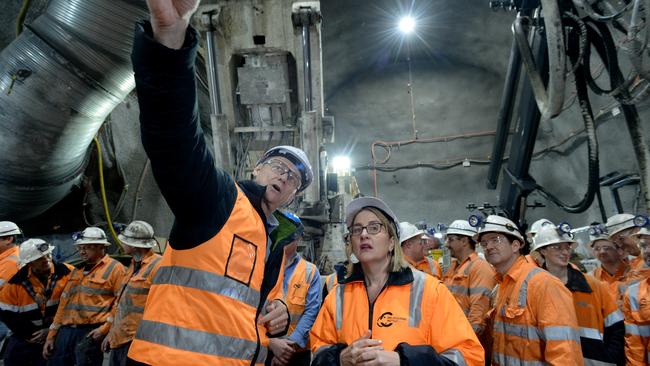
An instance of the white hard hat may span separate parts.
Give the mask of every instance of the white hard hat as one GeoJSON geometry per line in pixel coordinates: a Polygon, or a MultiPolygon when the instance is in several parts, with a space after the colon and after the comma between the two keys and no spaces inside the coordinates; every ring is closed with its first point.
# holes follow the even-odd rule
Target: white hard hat
{"type": "Polygon", "coordinates": [[[571,249],[574,249],[577,243],[569,234],[563,233],[554,226],[548,226],[542,228],[533,238],[533,246],[532,251],[537,251],[542,248],[551,245],[561,243],[571,243],[571,249]]]}
{"type": "Polygon", "coordinates": [[[313,173],[312,168],[307,156],[303,150],[292,146],[283,145],[270,148],[256,164],[258,165],[275,156],[283,157],[292,162],[299,171],[301,175],[301,184],[298,190],[300,192],[306,189],[310,185],[313,180],[313,173]]]}
{"type": "Polygon", "coordinates": [[[88,227],[81,232],[73,235],[74,241],[73,245],[90,244],[102,244],[105,246],[111,246],[107,239],[105,232],[101,229],[97,227],[88,227]]]}
{"type": "Polygon", "coordinates": [[[489,215],[484,221],[480,222],[478,232],[474,236],[474,240],[478,242],[481,235],[485,233],[494,232],[506,234],[511,235],[522,241],[522,246],[525,242],[522,235],[514,222],[504,217],[496,215],[489,215]]]}
{"type": "Polygon", "coordinates": [[[631,214],[624,213],[622,214],[617,214],[612,216],[608,218],[606,225],[607,229],[610,238],[616,234],[626,229],[635,227],[636,226],[634,221],[636,216],[631,214]]]}
{"type": "Polygon", "coordinates": [[[47,255],[51,254],[55,247],[40,239],[28,239],[20,245],[19,262],[19,267],[23,268],[22,267],[47,255]]]}
{"type": "Polygon", "coordinates": [[[8,221],[0,221],[0,237],[10,236],[17,235],[21,235],[22,233],[19,227],[14,222],[8,221]]]}
{"type": "Polygon", "coordinates": [[[535,235],[537,233],[544,227],[549,226],[554,227],[555,225],[554,223],[547,219],[543,218],[536,221],[530,226],[530,228],[527,233],[531,235],[535,235]]]}
{"type": "Polygon", "coordinates": [[[463,235],[472,238],[477,234],[477,229],[471,226],[467,220],[456,220],[451,223],[447,229],[446,235],[454,234],[452,235],[463,235]]]}
{"type": "Polygon", "coordinates": [[[154,237],[154,231],[152,226],[146,222],[137,220],[130,223],[123,232],[118,235],[118,239],[124,244],[132,247],[143,248],[153,248],[156,243],[157,243],[154,237]]]}
{"type": "Polygon", "coordinates": [[[352,200],[346,207],[346,224],[349,229],[352,226],[353,220],[359,211],[367,207],[373,207],[378,209],[384,213],[389,221],[392,221],[398,237],[400,236],[399,221],[397,217],[387,204],[380,199],[379,198],[367,196],[368,197],[360,197],[352,200]]]}
{"type": "Polygon", "coordinates": [[[647,227],[641,227],[638,231],[631,235],[632,236],[638,236],[645,235],[650,236],[650,229],[647,227]]]}
{"type": "Polygon", "coordinates": [[[421,236],[425,232],[422,230],[417,228],[415,225],[408,222],[399,222],[400,241],[401,245],[406,241],[416,236],[421,236]]]}

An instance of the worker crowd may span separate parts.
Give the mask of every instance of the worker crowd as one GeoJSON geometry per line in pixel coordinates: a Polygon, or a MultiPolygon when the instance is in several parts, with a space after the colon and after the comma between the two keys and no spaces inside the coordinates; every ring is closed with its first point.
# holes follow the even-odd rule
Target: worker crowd
{"type": "Polygon", "coordinates": [[[108,351],[111,365],[273,365],[412,365],[649,365],[650,352],[650,227],[644,217],[621,213],[590,229],[590,246],[601,265],[589,275],[570,259],[577,244],[570,230],[549,220],[538,221],[525,233],[506,217],[495,215],[460,218],[450,223],[443,241],[454,260],[449,264],[427,255],[430,238],[413,224],[400,221],[394,211],[378,197],[357,197],[345,207],[345,248],[348,260],[335,266],[336,271],[322,278],[317,267],[296,251],[305,229],[301,219],[283,208],[309,187],[315,176],[306,153],[293,146],[275,146],[259,156],[249,180],[236,181],[216,164],[200,130],[194,65],[200,37],[188,22],[199,0],[149,0],[150,20],[137,23],[132,56],[139,105],[142,141],[158,186],[176,218],[163,253],[157,254],[153,227],[144,221],[133,221],[118,236],[118,243],[131,258],[127,268],[105,253],[110,244],[103,229],[89,226],[72,238],[81,261],[73,265],[53,261],[51,242],[33,238],[18,242],[23,235],[16,223],[0,221],[0,320],[8,328],[3,357],[6,365],[101,365],[108,351]]]}
{"type": "MultiPolygon", "coordinates": [[[[153,251],[158,246],[152,226],[143,221],[133,221],[117,237],[126,254],[131,256],[128,268],[106,254],[109,242],[103,229],[91,226],[73,236],[81,261],[74,266],[52,261],[53,245],[41,239],[27,239],[16,245],[23,233],[15,223],[0,221],[0,319],[9,330],[3,357],[5,365],[102,365],[106,351],[111,365],[164,365],[181,364],[352,365],[645,365],[649,364],[650,316],[650,226],[645,216],[615,214],[604,224],[592,224],[589,229],[589,245],[601,264],[587,275],[570,259],[577,244],[570,229],[546,219],[536,221],[524,235],[513,221],[498,215],[455,220],[445,229],[444,244],[453,258],[449,266],[431,256],[430,235],[409,222],[400,222],[388,205],[374,196],[353,199],[346,209],[346,261],[335,266],[336,272],[321,277],[318,268],[296,250],[305,229],[300,219],[288,211],[275,209],[266,221],[274,223],[266,242],[270,250],[283,252],[276,281],[269,289],[266,302],[258,299],[262,293],[250,291],[254,273],[247,272],[244,261],[257,259],[242,237],[242,244],[231,243],[229,252],[212,254],[227,259],[223,265],[187,251],[191,262],[175,257],[173,246],[161,256],[153,251]],[[246,323],[246,303],[254,300],[266,305],[246,323]],[[210,318],[230,322],[231,328],[207,331],[220,326],[210,318]],[[256,329],[255,340],[246,340],[248,325],[256,329]],[[173,332],[165,328],[177,323],[173,332]],[[192,271],[192,265],[205,270],[192,271]]],[[[279,173],[269,168],[281,181],[309,173],[308,163],[298,149],[282,146],[271,149],[257,166],[265,166],[265,159],[287,159],[285,171],[279,173]],[[281,151],[289,154],[281,158],[274,154],[281,151]]]]}

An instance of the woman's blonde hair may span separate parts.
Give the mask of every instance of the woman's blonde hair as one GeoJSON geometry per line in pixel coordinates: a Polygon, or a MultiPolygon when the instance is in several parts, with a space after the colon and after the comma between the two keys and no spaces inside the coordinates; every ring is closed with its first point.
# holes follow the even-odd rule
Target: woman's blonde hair
{"type": "MultiPolygon", "coordinates": [[[[352,221],[352,222],[361,211],[368,211],[375,214],[387,232],[390,239],[393,239],[394,247],[390,254],[389,272],[398,272],[407,267],[408,265],[404,258],[395,223],[388,219],[382,211],[374,207],[366,207],[358,211],[352,221]]],[[[353,252],[351,241],[351,235],[350,238],[350,243],[346,247],[346,252],[348,259],[347,272],[348,274],[352,273],[352,268],[353,264],[351,260],[351,256],[353,252]]]]}

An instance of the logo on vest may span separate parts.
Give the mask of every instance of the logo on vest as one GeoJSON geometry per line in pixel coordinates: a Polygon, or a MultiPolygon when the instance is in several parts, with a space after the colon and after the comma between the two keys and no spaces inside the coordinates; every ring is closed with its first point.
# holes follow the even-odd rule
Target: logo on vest
{"type": "Polygon", "coordinates": [[[385,312],[379,316],[377,320],[376,325],[379,327],[389,327],[393,325],[394,323],[403,322],[407,320],[406,318],[394,316],[392,312],[385,312]]]}
{"type": "Polygon", "coordinates": [[[302,287],[301,283],[297,283],[292,286],[296,289],[300,289],[302,287]]]}

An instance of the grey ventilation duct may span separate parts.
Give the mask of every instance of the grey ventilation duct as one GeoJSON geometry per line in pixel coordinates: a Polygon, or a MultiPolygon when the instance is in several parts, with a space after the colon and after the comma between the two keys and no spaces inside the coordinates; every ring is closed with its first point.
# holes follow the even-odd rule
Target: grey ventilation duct
{"type": "Polygon", "coordinates": [[[135,22],[148,16],[145,0],[52,0],[45,14],[36,19],[19,37],[0,53],[0,220],[25,220],[39,215],[66,196],[81,178],[86,164],[88,148],[94,136],[107,116],[134,87],[130,57],[135,22]]]}

